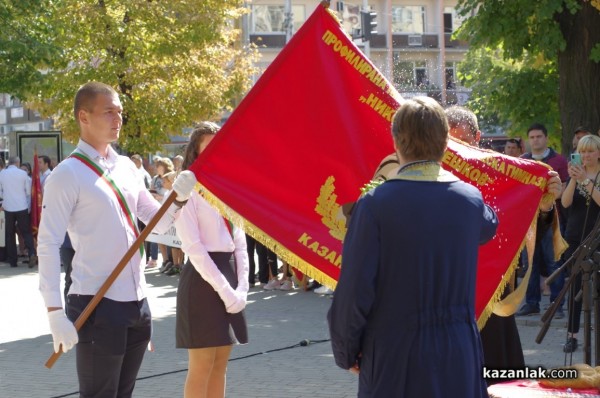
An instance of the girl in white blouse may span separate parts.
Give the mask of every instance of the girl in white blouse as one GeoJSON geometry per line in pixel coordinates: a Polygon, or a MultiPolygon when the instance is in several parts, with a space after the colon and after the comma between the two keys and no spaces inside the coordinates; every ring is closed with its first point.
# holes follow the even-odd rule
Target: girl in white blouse
{"type": "MultiPolygon", "coordinates": [[[[184,251],[190,260],[182,268],[177,296],[176,343],[177,348],[188,348],[189,368],[184,390],[184,397],[224,397],[225,390],[226,368],[233,344],[244,344],[248,342],[247,329],[244,312],[249,285],[248,274],[249,264],[244,233],[241,229],[228,226],[228,222],[213,209],[198,192],[192,192],[190,199],[183,208],[175,224],[184,251]]],[[[192,132],[182,168],[187,169],[215,136],[219,126],[205,121],[192,132]]]]}

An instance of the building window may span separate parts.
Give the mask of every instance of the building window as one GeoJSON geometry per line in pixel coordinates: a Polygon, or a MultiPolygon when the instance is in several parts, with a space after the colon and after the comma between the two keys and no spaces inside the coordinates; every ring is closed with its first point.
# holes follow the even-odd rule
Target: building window
{"type": "Polygon", "coordinates": [[[341,3],[343,7],[340,12],[341,16],[343,30],[350,35],[353,31],[353,29],[361,29],[360,13],[361,5],[357,4],[353,4],[345,2],[341,3]]]}
{"type": "Polygon", "coordinates": [[[457,30],[461,26],[465,19],[465,17],[459,16],[455,8],[451,7],[444,7],[444,33],[452,33],[457,30]]]}
{"type": "Polygon", "coordinates": [[[397,33],[412,33],[423,34],[425,31],[425,6],[392,6],[392,32],[397,33]]]}
{"type": "MultiPolygon", "coordinates": [[[[252,5],[251,29],[251,33],[285,33],[286,14],[285,10],[285,6],[281,5],[252,5]]],[[[305,21],[305,7],[302,5],[292,5],[292,10],[293,32],[296,32],[305,21]]]]}
{"type": "Polygon", "coordinates": [[[400,90],[413,89],[422,89],[429,86],[429,82],[426,61],[398,61],[398,56],[395,56],[396,60],[394,63],[394,73],[393,78],[395,87],[400,90]]]}
{"type": "Polygon", "coordinates": [[[15,107],[10,109],[11,117],[12,118],[14,119],[19,118],[23,118],[24,116],[24,108],[22,107],[15,107]]]}
{"type": "Polygon", "coordinates": [[[461,88],[464,82],[459,80],[458,75],[459,70],[458,68],[459,62],[446,62],[446,89],[456,89],[457,87],[461,88]]]}
{"type": "Polygon", "coordinates": [[[456,72],[455,63],[453,62],[446,62],[445,75],[446,88],[449,89],[455,89],[456,87],[456,72]]]}

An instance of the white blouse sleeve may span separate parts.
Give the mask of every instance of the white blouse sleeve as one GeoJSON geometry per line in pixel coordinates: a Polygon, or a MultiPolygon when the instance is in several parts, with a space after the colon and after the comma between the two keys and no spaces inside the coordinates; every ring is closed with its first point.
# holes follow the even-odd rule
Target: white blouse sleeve
{"type": "Polygon", "coordinates": [[[237,275],[238,285],[236,291],[237,291],[246,295],[249,289],[249,261],[245,233],[239,228],[233,228],[233,238],[235,246],[234,256],[235,256],[237,275]]]}
{"type": "Polygon", "coordinates": [[[182,243],[182,249],[188,256],[192,264],[204,280],[208,282],[219,295],[227,308],[235,299],[235,294],[234,290],[211,258],[204,244],[201,239],[200,226],[201,222],[198,209],[199,202],[197,193],[192,195],[187,204],[181,210],[179,216],[175,221],[176,230],[182,243]]]}

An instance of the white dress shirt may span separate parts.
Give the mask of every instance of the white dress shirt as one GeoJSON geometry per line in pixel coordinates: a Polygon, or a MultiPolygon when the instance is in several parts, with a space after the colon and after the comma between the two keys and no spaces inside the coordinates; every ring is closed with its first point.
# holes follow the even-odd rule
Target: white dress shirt
{"type": "Polygon", "coordinates": [[[31,181],[26,172],[14,165],[9,165],[8,167],[0,172],[0,196],[3,200],[2,205],[5,211],[16,212],[29,209],[31,197],[31,181]]]}
{"type": "Polygon", "coordinates": [[[45,182],[47,178],[51,173],[51,170],[49,169],[48,168],[45,172],[41,173],[40,174],[40,184],[42,188],[43,189],[45,182]]]}
{"type": "Polygon", "coordinates": [[[218,292],[224,289],[230,289],[229,284],[210,257],[208,252],[233,252],[236,262],[238,286],[237,291],[246,294],[249,288],[248,276],[249,272],[249,261],[246,246],[246,240],[244,232],[239,228],[233,227],[233,239],[225,223],[224,218],[201,197],[197,192],[193,191],[187,203],[182,209],[175,223],[177,234],[182,243],[182,249],[188,256],[192,264],[202,277],[218,292]]]}
{"type": "MultiPolygon", "coordinates": [[[[128,219],[118,202],[116,195],[105,181],[81,161],[75,158],[67,158],[60,163],[48,177],[45,183],[42,212],[38,238],[40,289],[47,307],[62,307],[60,286],[60,263],[59,249],[68,230],[75,253],[72,264],[72,284],[68,294],[95,295],[137,237],[129,225],[128,219]]],[[[139,178],[135,165],[128,157],[118,155],[111,147],[106,158],[101,158],[98,151],[80,139],[76,152],[82,153],[106,171],[120,189],[133,216],[135,223],[138,217],[143,223],[148,223],[160,207],[139,178]]],[[[138,249],[104,297],[117,301],[139,301],[145,297],[145,280],[142,259],[138,249]]],[[[169,229],[178,208],[172,204],[155,229],[159,234],[169,229]]]]}

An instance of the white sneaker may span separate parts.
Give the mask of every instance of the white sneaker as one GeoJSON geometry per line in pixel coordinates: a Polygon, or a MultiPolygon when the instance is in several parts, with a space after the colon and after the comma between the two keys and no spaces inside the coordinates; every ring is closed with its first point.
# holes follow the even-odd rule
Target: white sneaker
{"type": "Polygon", "coordinates": [[[157,265],[156,260],[151,259],[151,260],[148,261],[145,268],[153,268],[157,267],[157,265]]]}
{"type": "Polygon", "coordinates": [[[288,279],[288,280],[283,281],[278,288],[279,290],[286,291],[294,290],[294,285],[292,281],[288,279]]]}
{"type": "Polygon", "coordinates": [[[272,279],[267,283],[263,286],[264,291],[265,290],[271,290],[278,289],[281,283],[278,279],[272,279]]]}
{"type": "Polygon", "coordinates": [[[324,285],[320,287],[313,290],[316,294],[331,295],[335,292],[324,285]]]}

